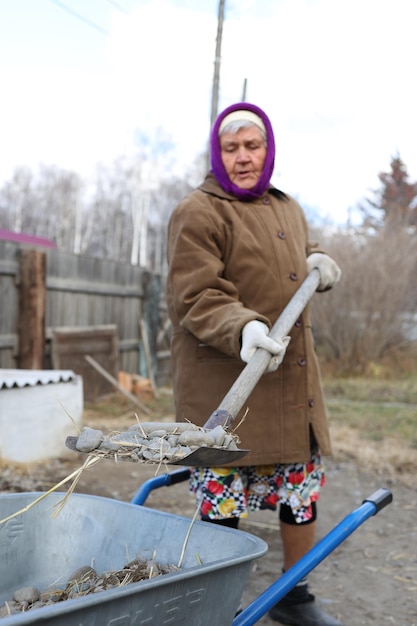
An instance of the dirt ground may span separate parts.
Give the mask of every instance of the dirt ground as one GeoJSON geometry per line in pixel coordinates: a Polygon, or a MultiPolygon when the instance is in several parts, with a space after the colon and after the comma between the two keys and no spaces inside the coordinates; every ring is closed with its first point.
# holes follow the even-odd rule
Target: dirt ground
{"type": "MultiPolygon", "coordinates": [[[[366,521],[317,566],[309,576],[310,587],[323,609],[339,619],[347,626],[393,625],[398,626],[417,626],[417,489],[412,482],[392,473],[385,476],[362,466],[336,444],[334,459],[327,459],[327,483],[320,498],[317,540],[321,539],[378,488],[390,489],[394,501],[377,514],[366,521]]],[[[144,482],[155,475],[157,466],[104,460],[83,472],[75,491],[129,501],[144,482]]],[[[276,513],[260,511],[241,522],[241,529],[261,537],[268,543],[268,553],[263,557],[255,561],[243,597],[244,606],[254,600],[279,576],[282,560],[276,513]]],[[[72,453],[69,459],[55,459],[31,468],[29,472],[5,466],[0,468],[0,492],[47,490],[80,466],[86,457],[72,453]]],[[[192,518],[195,507],[193,498],[188,492],[187,482],[168,487],[163,487],[150,493],[145,505],[154,509],[192,518]]],[[[108,431],[115,429],[111,420],[102,422],[95,417],[85,418],[85,424],[108,431]]],[[[256,623],[265,626],[276,624],[265,615],[256,623]]],[[[132,424],[129,417],[124,423],[119,421],[118,429],[122,430],[132,424]]]]}

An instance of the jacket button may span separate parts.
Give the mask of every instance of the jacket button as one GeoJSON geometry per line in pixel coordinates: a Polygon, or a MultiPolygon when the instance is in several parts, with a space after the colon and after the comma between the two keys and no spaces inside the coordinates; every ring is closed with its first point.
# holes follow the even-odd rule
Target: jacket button
{"type": "Polygon", "coordinates": [[[308,405],[311,409],[312,408],[315,406],[315,403],[313,399],[309,399],[308,401],[308,405]]]}
{"type": "Polygon", "coordinates": [[[271,203],[270,198],[266,196],[262,200],[263,204],[268,205],[271,203]]]}
{"type": "Polygon", "coordinates": [[[291,272],[289,276],[292,281],[296,281],[298,280],[298,276],[296,272],[291,272]]]}
{"type": "Polygon", "coordinates": [[[306,365],[306,361],[305,357],[300,357],[299,359],[298,357],[297,363],[299,366],[304,367],[306,365]]]}
{"type": "Polygon", "coordinates": [[[286,236],[284,232],[283,231],[279,231],[277,234],[278,238],[282,239],[282,240],[286,239],[286,236]]]}
{"type": "Polygon", "coordinates": [[[298,328],[302,327],[303,323],[301,318],[300,318],[295,322],[294,326],[298,328]]]}

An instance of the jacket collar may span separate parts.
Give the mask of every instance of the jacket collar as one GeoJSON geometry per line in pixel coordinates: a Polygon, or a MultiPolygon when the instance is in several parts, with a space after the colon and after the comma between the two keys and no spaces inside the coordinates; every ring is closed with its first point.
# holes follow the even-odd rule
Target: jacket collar
{"type": "MultiPolygon", "coordinates": [[[[202,184],[197,188],[204,192],[227,200],[234,201],[239,200],[235,196],[226,192],[220,185],[212,172],[209,172],[206,176],[202,184]]],[[[271,184],[266,192],[269,193],[276,197],[280,199],[288,199],[288,196],[283,192],[276,188],[271,184]]]]}

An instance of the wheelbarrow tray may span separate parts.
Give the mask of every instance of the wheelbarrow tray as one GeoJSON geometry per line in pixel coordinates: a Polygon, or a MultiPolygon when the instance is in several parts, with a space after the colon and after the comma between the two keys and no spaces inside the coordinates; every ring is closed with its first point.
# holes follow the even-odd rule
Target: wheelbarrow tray
{"type": "MultiPolygon", "coordinates": [[[[73,494],[57,517],[52,517],[53,509],[64,497],[65,493],[52,493],[25,512],[0,525],[0,605],[10,599],[17,589],[34,585],[42,591],[52,584],[62,580],[64,584],[73,571],[84,565],[91,565],[99,573],[121,569],[135,557],[152,558],[162,564],[178,564],[185,539],[191,523],[190,519],[107,498],[83,494],[73,494]]],[[[253,561],[267,553],[267,543],[248,533],[197,521],[192,526],[180,571],[144,581],[31,610],[0,619],[1,626],[17,626],[31,624],[78,626],[178,625],[185,626],[231,626],[253,561]]],[[[39,492],[0,495],[0,520],[22,509],[39,497],[39,492]]]]}

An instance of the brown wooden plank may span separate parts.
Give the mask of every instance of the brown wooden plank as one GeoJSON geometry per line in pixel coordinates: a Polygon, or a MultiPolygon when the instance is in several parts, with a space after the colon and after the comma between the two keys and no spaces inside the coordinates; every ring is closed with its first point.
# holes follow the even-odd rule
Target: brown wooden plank
{"type": "Polygon", "coordinates": [[[85,356],[90,355],[107,371],[116,379],[119,370],[117,325],[103,325],[88,327],[64,327],[52,329],[52,343],[51,356],[54,369],[70,369],[83,377],[84,397],[86,401],[92,401],[115,390],[109,381],[104,378],[86,361],[85,356]]]}

